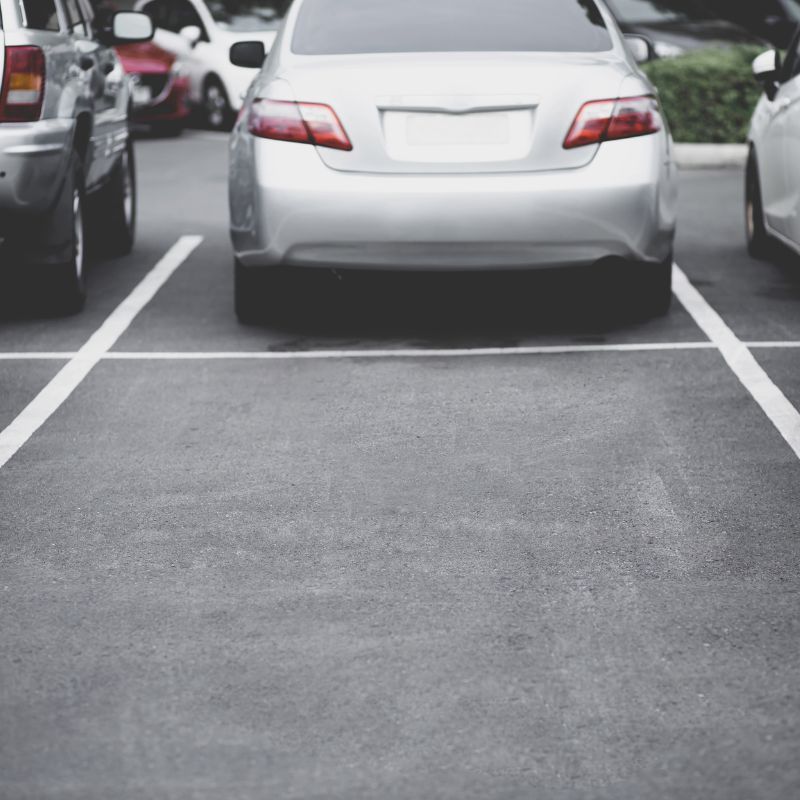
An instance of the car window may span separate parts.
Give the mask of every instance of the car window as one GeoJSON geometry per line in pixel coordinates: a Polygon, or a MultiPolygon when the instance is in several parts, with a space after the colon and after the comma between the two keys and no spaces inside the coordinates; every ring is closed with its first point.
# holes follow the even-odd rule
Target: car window
{"type": "Polygon", "coordinates": [[[611,0],[607,4],[614,15],[622,24],[642,24],[665,23],[686,20],[704,20],[712,18],[713,14],[702,3],[691,0],[611,0]]]}
{"type": "Polygon", "coordinates": [[[204,27],[201,19],[195,8],[186,0],[174,0],[170,5],[169,25],[171,30],[178,32],[183,28],[187,26],[198,26],[202,31],[204,27]]]}
{"type": "Polygon", "coordinates": [[[207,0],[207,6],[216,23],[224,30],[239,32],[275,30],[281,25],[291,0],[207,0]]]}
{"type": "Polygon", "coordinates": [[[21,5],[25,18],[25,27],[32,29],[58,32],[60,30],[60,26],[57,12],[54,0],[23,0],[21,5]]]}
{"type": "Polygon", "coordinates": [[[786,58],[783,69],[784,81],[792,80],[800,75],[800,32],[798,32],[789,48],[787,52],[786,58]]]}
{"type": "Polygon", "coordinates": [[[88,32],[82,11],[79,6],[77,0],[64,0],[64,8],[67,18],[67,24],[72,32],[82,35],[87,35],[88,32]]]}
{"type": "Polygon", "coordinates": [[[800,23],[800,0],[785,0],[784,5],[786,16],[792,21],[800,23]]]}
{"type": "Polygon", "coordinates": [[[309,55],[330,54],[424,52],[470,52],[513,51],[588,52],[605,51],[613,48],[610,35],[593,0],[493,0],[489,3],[484,0],[305,0],[299,11],[292,46],[294,53],[309,55]]]}
{"type": "Polygon", "coordinates": [[[155,27],[166,29],[168,22],[168,8],[164,0],[153,0],[142,7],[142,11],[150,17],[155,27]]]}

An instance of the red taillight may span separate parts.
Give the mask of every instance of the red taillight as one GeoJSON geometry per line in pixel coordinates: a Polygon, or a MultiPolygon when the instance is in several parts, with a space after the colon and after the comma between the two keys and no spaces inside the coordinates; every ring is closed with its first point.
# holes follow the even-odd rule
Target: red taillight
{"type": "Polygon", "coordinates": [[[22,122],[39,120],[44,95],[45,79],[45,58],[42,50],[34,46],[10,46],[5,48],[5,74],[0,95],[0,121],[11,122],[22,122]]]}
{"type": "Polygon", "coordinates": [[[331,107],[323,104],[258,99],[253,102],[248,119],[248,129],[253,135],[264,138],[303,143],[343,150],[352,150],[352,145],[337,116],[331,107]]]}
{"type": "Polygon", "coordinates": [[[564,143],[565,150],[606,141],[638,137],[658,132],[663,126],[658,102],[654,97],[643,96],[612,100],[594,101],[585,104],[579,111],[564,143]]]}

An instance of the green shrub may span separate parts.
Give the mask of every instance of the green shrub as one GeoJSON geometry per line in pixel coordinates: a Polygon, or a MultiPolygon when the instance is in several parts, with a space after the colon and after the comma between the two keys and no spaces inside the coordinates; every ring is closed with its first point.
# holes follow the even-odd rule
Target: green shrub
{"type": "Polygon", "coordinates": [[[761,91],[752,74],[752,61],[761,51],[759,47],[743,46],[733,48],[707,49],[677,57],[657,60],[644,65],[644,70],[658,88],[662,104],[676,142],[708,142],[721,143],[745,141],[751,116],[761,91]]]}

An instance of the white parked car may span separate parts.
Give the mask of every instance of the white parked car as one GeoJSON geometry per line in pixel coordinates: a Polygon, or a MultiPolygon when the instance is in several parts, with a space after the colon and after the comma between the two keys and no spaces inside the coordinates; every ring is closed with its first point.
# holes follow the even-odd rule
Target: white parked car
{"type": "Polygon", "coordinates": [[[208,126],[217,129],[226,128],[241,106],[243,96],[259,70],[232,65],[229,55],[231,46],[237,42],[256,40],[263,43],[267,54],[275,39],[290,0],[142,0],[136,7],[150,16],[156,28],[154,42],[180,59],[188,73],[191,103],[200,107],[208,126]]]}
{"type": "Polygon", "coordinates": [[[790,46],[786,60],[782,62],[776,50],[769,51],[756,58],[753,67],[754,73],[765,89],[753,116],[749,137],[750,150],[746,176],[746,223],[749,252],[759,258],[769,255],[776,239],[796,251],[800,252],[800,35],[790,46]]]}
{"type": "MultiPolygon", "coordinates": [[[[633,38],[627,45],[608,9],[598,0],[405,0],[295,0],[272,55],[251,88],[231,138],[229,187],[237,316],[246,323],[282,306],[281,279],[304,269],[486,270],[590,267],[630,277],[624,291],[651,315],[667,313],[671,297],[672,251],[676,220],[676,175],[671,138],[651,83],[638,67],[633,52],[647,56],[647,42],[633,38]]],[[[231,58],[239,64],[263,64],[264,50],[256,40],[232,47],[231,58]]]]}

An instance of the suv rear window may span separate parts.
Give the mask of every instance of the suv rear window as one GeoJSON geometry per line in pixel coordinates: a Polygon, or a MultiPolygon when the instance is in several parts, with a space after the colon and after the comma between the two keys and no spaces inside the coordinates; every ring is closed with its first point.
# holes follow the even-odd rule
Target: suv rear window
{"type": "Polygon", "coordinates": [[[612,49],[612,42],[603,20],[593,0],[438,0],[305,0],[299,11],[292,43],[293,52],[303,55],[378,53],[452,52],[598,52],[612,49]]]}
{"type": "Polygon", "coordinates": [[[35,29],[56,32],[60,30],[60,26],[54,0],[24,0],[22,4],[25,18],[25,27],[35,29]]]}

